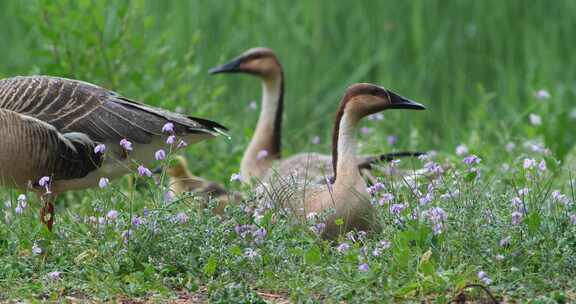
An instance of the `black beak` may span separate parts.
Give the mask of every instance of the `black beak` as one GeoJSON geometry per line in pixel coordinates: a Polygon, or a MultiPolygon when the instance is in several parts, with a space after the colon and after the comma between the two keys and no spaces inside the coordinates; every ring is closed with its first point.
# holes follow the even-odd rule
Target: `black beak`
{"type": "Polygon", "coordinates": [[[421,104],[403,97],[391,91],[388,91],[389,96],[391,104],[388,108],[395,109],[404,109],[423,110],[427,108],[425,106],[421,104]]]}
{"type": "Polygon", "coordinates": [[[234,59],[234,60],[230,62],[213,68],[208,71],[211,75],[215,74],[224,73],[238,73],[243,72],[241,68],[241,60],[239,59],[234,59]]]}

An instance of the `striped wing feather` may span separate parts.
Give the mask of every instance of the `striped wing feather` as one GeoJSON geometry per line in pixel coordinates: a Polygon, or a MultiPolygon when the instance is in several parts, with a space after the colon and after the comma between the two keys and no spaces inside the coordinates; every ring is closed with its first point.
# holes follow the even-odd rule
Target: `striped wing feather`
{"type": "Polygon", "coordinates": [[[89,136],[92,140],[102,142],[117,142],[124,137],[138,144],[146,144],[151,142],[153,136],[160,135],[162,126],[169,121],[174,123],[176,134],[203,133],[216,133],[226,128],[212,121],[193,118],[156,108],[125,98],[114,92],[85,82],[54,77],[42,76],[31,76],[27,77],[17,77],[0,80],[0,109],[5,109],[33,117],[46,122],[61,132],[80,132],[89,136]]]}

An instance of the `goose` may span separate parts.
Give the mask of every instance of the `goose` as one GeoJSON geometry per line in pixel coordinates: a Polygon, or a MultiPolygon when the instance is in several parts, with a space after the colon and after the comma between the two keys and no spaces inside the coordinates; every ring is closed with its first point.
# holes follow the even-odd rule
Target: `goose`
{"type": "MultiPolygon", "coordinates": [[[[227,63],[208,70],[210,74],[234,73],[242,73],[257,76],[262,80],[262,93],[261,110],[254,134],[242,158],[240,168],[240,178],[243,183],[250,183],[253,179],[262,180],[273,174],[291,171],[299,172],[303,175],[320,177],[331,171],[331,165],[332,159],[330,155],[315,153],[300,153],[289,157],[286,162],[282,162],[283,166],[274,170],[270,170],[275,162],[281,158],[281,130],[284,101],[284,74],[282,66],[274,51],[268,48],[259,47],[250,49],[234,59],[227,63]]],[[[374,156],[360,156],[358,164],[364,175],[371,177],[368,171],[374,163],[381,161],[389,161],[400,157],[417,156],[424,154],[420,152],[398,152],[374,156]]]]}
{"type": "MultiPolygon", "coordinates": [[[[194,175],[189,171],[187,159],[180,155],[176,155],[166,171],[168,178],[169,188],[172,194],[177,195],[188,193],[198,194],[203,200],[205,202],[212,198],[218,201],[217,207],[213,209],[213,214],[223,214],[225,208],[228,204],[240,202],[242,198],[240,194],[236,192],[230,192],[223,186],[219,184],[194,175]]],[[[205,203],[202,207],[206,207],[205,203]]]]}
{"type": "Polygon", "coordinates": [[[226,133],[227,129],[218,123],[205,119],[186,116],[143,104],[96,85],[81,81],[49,76],[21,76],[0,80],[0,105],[5,121],[19,121],[16,127],[6,123],[2,125],[3,142],[0,157],[0,185],[24,189],[31,185],[35,190],[52,194],[45,198],[43,212],[48,211],[48,219],[42,214],[42,220],[51,230],[54,218],[53,201],[58,194],[70,190],[78,190],[97,186],[101,178],[113,179],[129,173],[135,165],[149,166],[154,160],[155,150],[171,148],[165,142],[168,135],[176,136],[182,140],[182,145],[191,144],[226,133]],[[45,176],[50,180],[45,192],[41,190],[38,180],[45,176]]]}
{"type": "Polygon", "coordinates": [[[325,239],[333,239],[343,232],[354,230],[368,231],[378,229],[379,225],[374,217],[375,211],[370,201],[370,196],[367,191],[367,186],[358,169],[358,165],[356,134],[357,125],[363,117],[389,109],[401,109],[424,110],[424,106],[377,85],[366,83],[359,83],[348,87],[339,105],[334,124],[332,142],[332,179],[329,184],[321,184],[288,175],[272,177],[260,186],[258,192],[264,195],[263,205],[268,206],[276,204],[293,211],[302,218],[315,214],[323,214],[332,209],[334,213],[329,213],[324,221],[325,226],[321,235],[325,239]],[[343,225],[336,225],[336,219],[343,219],[343,225]]]}

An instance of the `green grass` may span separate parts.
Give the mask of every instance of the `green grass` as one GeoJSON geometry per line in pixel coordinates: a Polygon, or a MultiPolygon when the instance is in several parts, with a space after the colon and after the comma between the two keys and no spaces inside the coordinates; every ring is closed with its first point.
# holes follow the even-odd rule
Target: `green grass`
{"type": "MultiPolygon", "coordinates": [[[[229,185],[229,175],[238,171],[239,160],[254,128],[258,113],[248,109],[249,101],[261,98],[258,80],[241,76],[208,76],[207,70],[254,46],[267,46],[276,50],[285,68],[287,83],[284,146],[286,155],[303,150],[328,151],[332,119],[345,86],[357,82],[378,83],[429,106],[425,113],[388,112],[384,121],[364,122],[375,131],[362,139],[364,153],[392,149],[384,141],[392,133],[400,138],[396,149],[438,150],[438,162],[453,162],[461,173],[468,170],[454,154],[455,145],[463,143],[482,158],[480,178],[474,179],[447,173],[430,206],[440,206],[449,214],[444,233],[434,236],[426,219],[394,221],[387,208],[379,208],[385,230],[363,241],[349,242],[353,249],[342,255],[333,245],[318,240],[305,225],[297,225],[281,217],[272,222],[257,223],[238,208],[231,208],[222,220],[184,203],[165,206],[159,198],[163,188],[149,184],[129,193],[124,181],[115,182],[112,190],[69,193],[59,199],[57,233],[48,235],[37,222],[37,199],[18,217],[13,209],[1,209],[0,214],[11,218],[0,223],[0,300],[15,298],[58,298],[69,294],[108,300],[123,295],[172,297],[174,290],[202,291],[215,302],[234,302],[236,298],[259,299],[257,291],[268,290],[294,300],[358,301],[435,299],[443,303],[454,297],[466,283],[478,282],[477,272],[483,270],[492,278],[491,291],[498,295],[545,302],[565,296],[575,302],[576,228],[568,222],[575,209],[553,202],[551,191],[558,188],[575,201],[566,169],[554,161],[563,159],[574,145],[576,120],[569,115],[576,106],[576,56],[572,55],[576,44],[576,2],[572,1],[354,1],[39,1],[0,1],[0,75],[49,74],[85,80],[111,88],[132,98],[219,121],[231,128],[232,140],[219,139],[196,145],[187,149],[193,172],[229,185]],[[521,225],[511,225],[511,199],[523,186],[532,189],[526,200],[529,211],[521,225]],[[130,216],[141,215],[145,206],[151,210],[149,221],[157,221],[157,227],[146,225],[136,230],[128,246],[120,236],[129,226],[130,216]],[[527,180],[521,161],[528,156],[547,160],[549,171],[535,180],[527,180]],[[256,224],[269,232],[262,244],[237,236],[233,229],[240,224],[256,224]],[[101,229],[82,220],[90,216],[102,216],[112,208],[121,211],[120,220],[101,229]],[[522,147],[527,140],[541,142],[552,151],[547,157],[522,147]],[[380,257],[361,254],[361,247],[372,251],[382,239],[393,243],[380,257]],[[439,198],[455,180],[462,195],[446,202],[439,198]],[[34,242],[50,253],[48,258],[30,253],[34,242]],[[553,97],[542,102],[533,95],[540,89],[547,89],[553,97]],[[541,115],[544,124],[535,127],[529,123],[529,113],[541,115]],[[190,217],[186,224],[174,223],[171,219],[181,211],[190,217]],[[52,281],[45,277],[51,271],[62,271],[62,280],[52,281]],[[259,256],[251,260],[244,255],[247,248],[257,249],[259,256]],[[509,247],[500,247],[498,242],[507,236],[513,237],[509,247]],[[358,272],[359,262],[369,263],[370,272],[358,272]],[[314,135],[322,136],[322,145],[309,144],[314,135]],[[512,153],[504,150],[509,140],[518,146],[512,153]],[[504,162],[513,168],[503,174],[501,167],[504,162]],[[498,253],[506,258],[496,263],[498,253]]],[[[419,200],[398,182],[386,181],[399,203],[408,202],[413,210],[419,200]]],[[[15,200],[18,192],[4,191],[1,198],[15,200]]],[[[420,160],[410,165],[422,167],[420,160]]]]}

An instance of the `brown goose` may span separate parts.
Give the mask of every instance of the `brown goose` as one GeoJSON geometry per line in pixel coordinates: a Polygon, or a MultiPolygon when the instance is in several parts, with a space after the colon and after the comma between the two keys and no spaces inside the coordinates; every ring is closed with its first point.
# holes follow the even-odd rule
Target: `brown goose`
{"type": "MultiPolygon", "coordinates": [[[[277,56],[270,48],[254,48],[248,50],[228,63],[208,70],[210,74],[229,73],[242,73],[258,76],[262,81],[262,92],[261,111],[253,137],[244,153],[241,163],[240,174],[243,182],[250,182],[253,178],[261,180],[272,174],[293,171],[297,171],[304,175],[322,177],[331,171],[332,156],[318,153],[301,153],[291,156],[282,162],[283,166],[273,171],[269,170],[275,161],[281,158],[281,130],[284,101],[284,75],[282,66],[277,56]]],[[[425,153],[415,152],[399,152],[373,156],[359,156],[359,169],[370,169],[372,164],[381,161],[388,161],[396,158],[410,156],[418,156],[425,153]]]]}
{"type": "MultiPolygon", "coordinates": [[[[9,135],[10,141],[3,139],[2,146],[11,145],[19,148],[15,151],[3,147],[0,166],[0,178],[2,185],[23,188],[29,183],[37,187],[37,180],[44,176],[51,177],[50,189],[53,194],[51,198],[64,191],[82,189],[96,186],[101,177],[112,179],[128,173],[134,164],[149,166],[154,159],[154,152],[159,149],[168,147],[165,141],[168,134],[162,132],[163,126],[170,122],[169,132],[189,144],[213,137],[223,132],[226,128],[212,121],[182,115],[146,105],[126,98],[114,92],[86,82],[46,76],[31,76],[29,77],[17,77],[0,80],[0,108],[8,119],[21,121],[19,129],[6,124],[2,126],[2,134],[9,135]],[[94,155],[96,144],[104,144],[107,150],[104,158],[94,155]],[[18,165],[14,160],[15,153],[24,153],[29,159],[18,165]],[[68,146],[69,152],[57,155],[47,153],[61,150],[68,146]],[[119,144],[123,140],[130,142],[123,147],[119,144]],[[45,157],[51,161],[44,162],[45,157]]],[[[52,198],[45,202],[47,210],[52,210],[52,198]]],[[[51,228],[53,219],[52,213],[47,222],[51,228]]]]}
{"type": "MultiPolygon", "coordinates": [[[[186,193],[193,193],[199,195],[205,202],[212,198],[218,200],[218,206],[212,210],[216,214],[222,214],[227,204],[240,202],[242,198],[239,192],[230,192],[223,186],[194,175],[189,171],[187,159],[179,155],[174,157],[173,162],[166,172],[169,178],[169,184],[170,190],[173,194],[178,195],[186,193]]],[[[205,203],[202,207],[206,207],[205,203]]]]}
{"type": "Polygon", "coordinates": [[[263,185],[267,189],[259,189],[265,196],[265,204],[278,202],[283,207],[287,207],[302,217],[312,214],[321,214],[331,209],[335,211],[328,215],[324,223],[325,227],[322,234],[323,238],[334,238],[340,233],[356,229],[367,231],[378,227],[366,188],[368,188],[358,169],[356,134],[356,128],[358,123],[363,117],[389,109],[405,109],[422,110],[426,108],[422,105],[407,99],[381,87],[371,84],[354,84],[348,88],[340,104],[335,120],[333,132],[332,147],[333,170],[331,174],[334,178],[330,185],[316,183],[287,175],[273,177],[263,185]],[[340,218],[344,220],[344,225],[339,226],[334,222],[340,218]]]}

